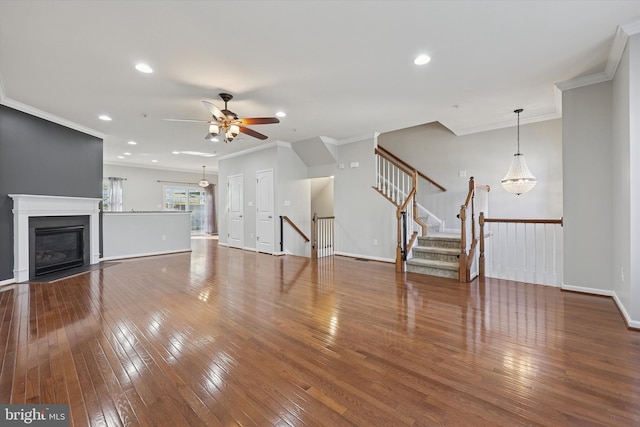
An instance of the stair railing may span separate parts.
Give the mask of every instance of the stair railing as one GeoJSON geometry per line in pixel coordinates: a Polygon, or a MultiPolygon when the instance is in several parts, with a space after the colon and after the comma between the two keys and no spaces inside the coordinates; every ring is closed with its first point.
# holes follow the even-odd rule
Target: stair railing
{"type": "Polygon", "coordinates": [[[419,206],[417,200],[419,178],[423,177],[442,191],[447,190],[437,183],[382,147],[377,147],[375,151],[376,157],[376,184],[373,188],[396,207],[397,230],[396,263],[396,271],[405,272],[405,262],[408,254],[418,236],[426,236],[427,226],[419,217],[419,206]]]}
{"type": "Polygon", "coordinates": [[[388,150],[381,146],[378,145],[376,154],[381,153],[385,158],[392,159],[396,163],[403,166],[406,169],[412,171],[416,171],[419,177],[424,179],[442,191],[447,191],[444,187],[432,179],[392,153],[388,150]]]}
{"type": "Polygon", "coordinates": [[[312,258],[319,258],[334,255],[334,216],[320,217],[315,212],[312,221],[312,258]]]}
{"type": "Polygon", "coordinates": [[[486,185],[476,184],[472,176],[469,181],[468,193],[465,202],[461,207],[458,216],[461,222],[460,233],[461,231],[459,262],[458,276],[461,283],[469,283],[474,279],[477,274],[473,269],[476,256],[476,249],[478,242],[477,234],[478,223],[475,216],[476,206],[476,196],[482,200],[482,207],[488,211],[488,199],[487,194],[490,190],[490,186],[486,185]],[[468,228],[466,219],[470,219],[468,228]]]}
{"type": "Polygon", "coordinates": [[[311,241],[302,230],[287,216],[284,216],[280,216],[280,251],[283,252],[284,250],[284,222],[287,222],[305,241],[305,243],[311,241]]]}
{"type": "Polygon", "coordinates": [[[521,219],[487,218],[484,211],[479,214],[480,239],[479,277],[482,281],[485,277],[487,269],[485,256],[486,252],[485,236],[491,236],[489,253],[492,258],[489,267],[490,276],[496,278],[521,281],[531,283],[561,286],[562,280],[562,266],[563,244],[562,234],[563,218],[557,219],[521,219]],[[490,232],[486,233],[488,225],[490,232]]]}

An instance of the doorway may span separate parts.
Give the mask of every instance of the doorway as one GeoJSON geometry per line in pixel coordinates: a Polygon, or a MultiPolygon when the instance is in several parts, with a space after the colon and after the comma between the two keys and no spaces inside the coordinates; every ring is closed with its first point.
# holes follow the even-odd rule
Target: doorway
{"type": "Polygon", "coordinates": [[[230,247],[243,248],[244,244],[244,237],[243,184],[243,174],[231,176],[228,177],[228,244],[230,247]]]}
{"type": "Polygon", "coordinates": [[[274,195],[273,178],[273,169],[269,169],[256,172],[256,180],[257,184],[256,193],[256,248],[258,252],[273,254],[274,250],[274,233],[273,204],[274,195]]]}

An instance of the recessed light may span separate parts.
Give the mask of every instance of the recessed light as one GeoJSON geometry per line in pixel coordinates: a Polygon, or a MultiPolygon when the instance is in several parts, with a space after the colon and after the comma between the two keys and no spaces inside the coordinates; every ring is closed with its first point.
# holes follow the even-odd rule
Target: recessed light
{"type": "Polygon", "coordinates": [[[122,159],[126,158],[125,157],[120,155],[118,156],[117,157],[117,158],[122,159]]]}
{"type": "Polygon", "coordinates": [[[133,141],[128,141],[128,144],[131,145],[137,145],[137,142],[133,141]]]}
{"type": "Polygon", "coordinates": [[[143,63],[139,63],[135,65],[136,70],[137,70],[143,73],[147,73],[148,74],[153,72],[153,69],[148,65],[143,63]]]}
{"type": "Polygon", "coordinates": [[[110,116],[106,115],[101,115],[98,118],[101,120],[106,121],[110,121],[113,119],[110,116]]]}
{"type": "Polygon", "coordinates": [[[209,157],[214,157],[215,155],[215,153],[211,153],[194,151],[182,151],[177,153],[182,154],[184,154],[196,156],[209,157]]]}
{"type": "Polygon", "coordinates": [[[132,154],[129,152],[124,152],[123,154],[127,156],[130,156],[132,154]]]}
{"type": "Polygon", "coordinates": [[[156,163],[159,161],[154,159],[152,160],[151,161],[151,162],[156,163]]]}
{"type": "Polygon", "coordinates": [[[286,113],[282,111],[278,111],[275,115],[278,117],[286,117],[286,113]]]}
{"type": "Polygon", "coordinates": [[[422,54],[422,55],[417,56],[414,60],[414,64],[419,65],[424,65],[430,62],[431,60],[431,58],[427,55],[422,54]]]}

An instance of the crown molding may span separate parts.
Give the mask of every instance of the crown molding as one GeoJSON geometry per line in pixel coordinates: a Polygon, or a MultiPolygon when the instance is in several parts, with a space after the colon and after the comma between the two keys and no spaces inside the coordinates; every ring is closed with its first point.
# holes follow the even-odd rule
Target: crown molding
{"type": "Polygon", "coordinates": [[[611,80],[612,77],[605,72],[598,73],[587,75],[579,77],[569,80],[561,82],[555,84],[556,87],[562,91],[564,91],[590,85],[599,83],[611,80]]]}
{"type": "Polygon", "coordinates": [[[8,98],[1,98],[0,104],[31,115],[63,126],[75,130],[104,140],[106,136],[105,134],[60,117],[8,98]]]}
{"type": "Polygon", "coordinates": [[[237,152],[217,157],[218,161],[227,159],[248,154],[250,153],[259,151],[275,147],[292,148],[291,143],[285,142],[280,140],[272,142],[266,144],[244,150],[237,152]]]}
{"type": "Polygon", "coordinates": [[[46,120],[78,131],[105,140],[106,135],[95,130],[46,112],[14,100],[5,96],[4,88],[1,76],[0,77],[0,104],[14,109],[46,120]]]}
{"type": "MultiPolygon", "coordinates": [[[[507,120],[509,121],[504,121],[480,126],[457,130],[453,132],[456,136],[460,136],[482,132],[496,130],[515,126],[514,120],[507,120]]],[[[523,125],[541,122],[561,118],[561,112],[557,111],[556,112],[520,119],[520,124],[523,125]]]]}
{"type": "Polygon", "coordinates": [[[616,73],[627,43],[629,38],[634,35],[640,34],[640,20],[618,26],[611,46],[604,72],[596,73],[589,75],[583,76],[557,83],[555,85],[559,90],[563,91],[599,83],[612,80],[616,73]]]}
{"type": "Polygon", "coordinates": [[[357,142],[363,141],[369,139],[377,139],[377,134],[379,133],[375,132],[373,133],[369,133],[348,138],[341,140],[335,142],[335,145],[344,145],[357,142]]]}

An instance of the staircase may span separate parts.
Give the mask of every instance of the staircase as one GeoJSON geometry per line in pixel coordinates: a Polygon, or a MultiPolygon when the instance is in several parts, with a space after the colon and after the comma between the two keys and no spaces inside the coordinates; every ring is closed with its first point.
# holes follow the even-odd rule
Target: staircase
{"type": "Polygon", "coordinates": [[[460,246],[460,234],[429,232],[427,236],[423,237],[419,236],[417,245],[413,247],[412,251],[413,257],[406,260],[406,266],[407,272],[410,272],[448,278],[458,279],[460,246]]]}

